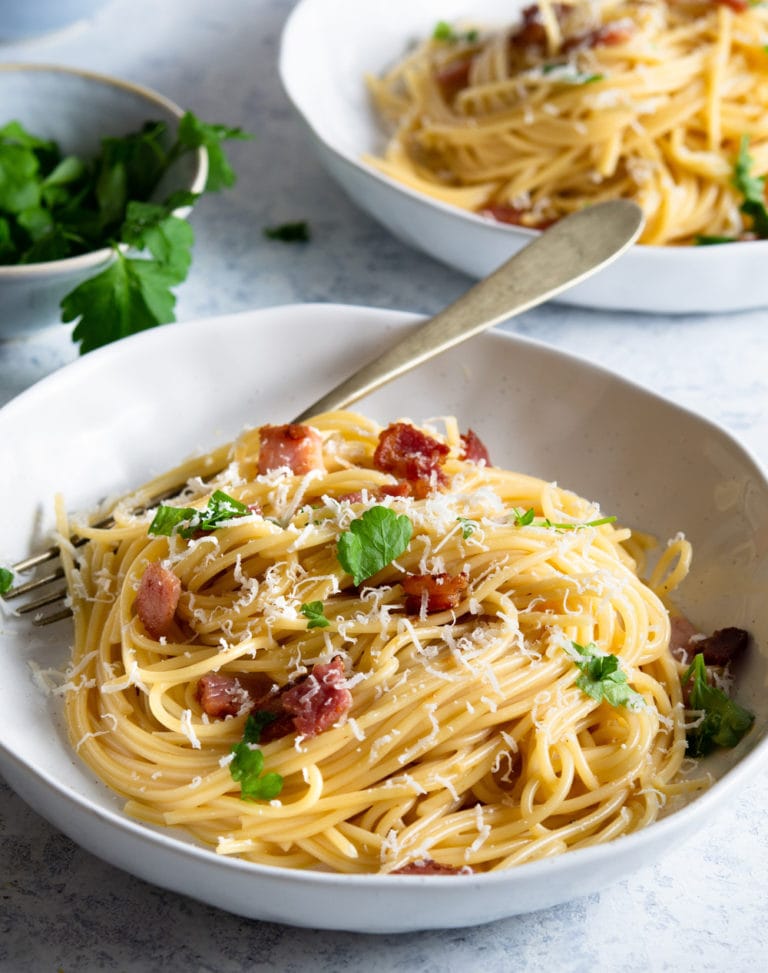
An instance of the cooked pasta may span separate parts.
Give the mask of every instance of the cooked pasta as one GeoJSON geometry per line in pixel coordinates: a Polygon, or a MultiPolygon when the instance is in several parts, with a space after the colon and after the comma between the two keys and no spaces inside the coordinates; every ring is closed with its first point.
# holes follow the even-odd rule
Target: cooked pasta
{"type": "MultiPolygon", "coordinates": [[[[420,428],[402,421],[383,428],[359,414],[340,412],[318,415],[306,426],[267,426],[245,432],[232,445],[193,459],[114,506],[109,526],[90,526],[68,517],[59,502],[59,526],[75,621],[75,644],[66,695],[66,717],[73,748],[101,779],[126,799],[126,813],[150,824],[182,828],[223,854],[283,867],[355,873],[495,870],[613,839],[651,823],[669,798],[705,785],[681,773],[686,747],[680,668],[670,652],[670,621],[664,598],[638,577],[628,528],[617,526],[591,502],[551,482],[491,466],[480,438],[445,417],[420,428]],[[137,507],[180,481],[188,483],[183,497],[137,514],[137,507]],[[241,760],[257,760],[255,790],[248,794],[241,760]],[[610,693],[602,694],[592,663],[610,673],[610,693]],[[67,540],[73,529],[89,543],[75,547],[67,540]],[[164,618],[166,587],[176,589],[164,618]],[[375,531],[365,536],[363,526],[377,517],[375,531]],[[393,540],[383,535],[393,526],[402,532],[393,540]]],[[[659,593],[678,583],[688,571],[690,546],[681,536],[667,546],[652,583],[659,593]]]]}
{"type": "Polygon", "coordinates": [[[744,197],[733,182],[738,155],[750,161],[752,177],[763,178],[768,170],[768,7],[737,0],[538,0],[511,27],[489,32],[443,27],[381,76],[367,79],[376,110],[394,132],[384,155],[366,160],[391,177],[441,201],[509,223],[540,228],[590,203],[620,197],[636,200],[648,221],[639,242],[647,244],[689,244],[703,238],[748,238],[754,224],[739,210],[744,197]]]}

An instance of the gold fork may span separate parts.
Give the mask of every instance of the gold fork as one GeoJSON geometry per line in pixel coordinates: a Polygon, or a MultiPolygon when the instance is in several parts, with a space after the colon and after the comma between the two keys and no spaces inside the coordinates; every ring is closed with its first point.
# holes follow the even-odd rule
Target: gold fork
{"type": "MultiPolygon", "coordinates": [[[[301,422],[318,413],[343,408],[422,363],[473,336],[554,297],[590,276],[617,258],[637,239],[644,223],[641,208],[626,199],[597,204],[564,218],[542,233],[490,275],[476,284],[452,304],[419,326],[377,359],[364,366],[292,420],[301,422]]],[[[11,602],[24,596],[38,596],[20,604],[16,611],[20,615],[33,614],[33,625],[47,625],[71,616],[71,609],[66,606],[46,612],[41,610],[65,602],[68,589],[55,583],[64,579],[63,567],[58,567],[10,588],[2,597],[11,602]]],[[[60,554],[56,545],[13,564],[13,575],[28,573],[53,563],[60,554]]],[[[185,486],[181,483],[177,489],[147,501],[145,509],[178,495],[185,486]]],[[[86,542],[82,539],[72,538],[76,547],[86,542]]],[[[93,526],[108,526],[108,518],[93,526]]]]}

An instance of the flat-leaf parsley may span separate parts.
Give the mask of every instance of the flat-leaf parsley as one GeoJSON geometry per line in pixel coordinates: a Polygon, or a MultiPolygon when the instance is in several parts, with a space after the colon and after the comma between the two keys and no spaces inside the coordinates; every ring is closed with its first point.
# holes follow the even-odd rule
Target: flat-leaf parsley
{"type": "Polygon", "coordinates": [[[359,585],[382,569],[406,550],[412,535],[412,523],[407,516],[397,514],[389,508],[377,505],[370,508],[359,518],[351,522],[349,529],[339,536],[337,552],[340,565],[352,576],[355,585],[359,585]]]}
{"type": "Polygon", "coordinates": [[[635,710],[644,705],[644,698],[628,685],[626,674],[621,667],[620,659],[616,655],[602,653],[593,642],[585,646],[572,642],[572,646],[577,655],[574,659],[576,666],[582,671],[575,684],[585,693],[599,702],[604,700],[614,706],[627,706],[635,710]]]}

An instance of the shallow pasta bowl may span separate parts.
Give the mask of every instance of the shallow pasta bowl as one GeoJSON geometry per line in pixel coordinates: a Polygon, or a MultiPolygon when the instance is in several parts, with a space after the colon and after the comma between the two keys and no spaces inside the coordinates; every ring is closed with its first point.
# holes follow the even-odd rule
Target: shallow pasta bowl
{"type": "MultiPolygon", "coordinates": [[[[754,646],[739,676],[738,699],[757,714],[754,727],[736,748],[707,758],[705,766],[718,779],[712,788],[639,833],[502,872],[462,876],[353,876],[289,871],[222,857],[181,834],[140,824],[123,815],[121,800],[95,779],[70,748],[62,722],[61,697],[42,694],[29,666],[63,669],[72,637],[69,621],[41,630],[10,614],[0,620],[3,685],[10,704],[0,708],[0,771],[29,805],[94,854],[151,882],[245,916],[317,928],[381,932],[466,926],[550,906],[596,890],[640,867],[691,835],[749,781],[768,756],[768,616],[764,596],[768,579],[768,480],[757,462],[721,428],[588,362],[522,338],[491,331],[447,353],[364,399],[357,407],[382,423],[405,415],[416,421],[451,413],[482,435],[496,464],[553,480],[595,500],[625,523],[666,539],[683,530],[695,548],[692,574],[681,593],[682,607],[704,630],[731,623],[751,630],[754,646]]],[[[0,563],[5,564],[41,547],[52,522],[53,494],[62,492],[70,509],[85,509],[105,495],[125,491],[194,452],[233,438],[243,426],[289,419],[336,382],[392,344],[417,320],[404,313],[331,305],[275,308],[155,329],[89,354],[34,386],[0,411],[0,432],[7,456],[0,501],[6,514],[0,563]],[[238,348],[237,356],[209,356],[214,337],[218,346],[238,348]],[[253,370],[253,360],[270,361],[270,369],[253,370]]]]}
{"type": "MultiPolygon", "coordinates": [[[[403,0],[381,3],[371,0],[300,0],[287,21],[282,39],[280,74],[285,90],[306,125],[321,163],[363,210],[408,244],[473,277],[483,277],[529,241],[536,231],[500,224],[430,198],[395,181],[363,161],[363,156],[382,154],[387,138],[369,103],[364,78],[390,67],[414,42],[429,36],[438,21],[467,21],[502,26],[512,23],[528,0],[477,0],[424,0],[418,4],[403,0]]],[[[661,313],[726,312],[768,305],[768,279],[763,271],[768,257],[768,240],[731,245],[700,247],[635,246],[612,266],[558,298],[564,303],[580,306],[661,313]]]]}

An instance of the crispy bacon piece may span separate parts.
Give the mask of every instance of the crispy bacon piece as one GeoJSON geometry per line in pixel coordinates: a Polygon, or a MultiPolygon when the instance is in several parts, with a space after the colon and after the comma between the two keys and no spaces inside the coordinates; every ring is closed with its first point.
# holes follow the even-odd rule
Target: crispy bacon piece
{"type": "Polygon", "coordinates": [[[734,12],[739,13],[744,12],[749,9],[749,0],[713,0],[714,4],[724,5],[730,7],[734,12]]]}
{"type": "Polygon", "coordinates": [[[274,684],[268,677],[257,674],[239,674],[210,672],[202,676],[198,682],[196,693],[202,709],[209,717],[218,718],[237,715],[254,709],[254,701],[260,700],[268,696],[274,684]]]}
{"type": "Polygon", "coordinates": [[[530,215],[530,211],[504,203],[489,203],[478,210],[478,215],[495,220],[502,223],[521,226],[530,229],[545,229],[554,224],[555,220],[551,218],[547,219],[527,220],[525,217],[530,215]]]}
{"type": "Polygon", "coordinates": [[[328,663],[315,665],[309,673],[279,689],[265,676],[222,673],[208,673],[199,680],[196,694],[205,713],[214,718],[256,711],[271,713],[275,718],[263,727],[259,741],[266,744],[296,731],[303,736],[314,736],[329,728],[349,710],[352,704],[352,696],[346,684],[343,661],[338,655],[328,663]]]}
{"type": "Polygon", "coordinates": [[[450,610],[458,606],[468,586],[468,578],[464,575],[453,575],[444,572],[436,574],[409,575],[403,578],[402,583],[406,596],[406,613],[415,615],[421,613],[422,605],[426,604],[426,613],[435,613],[450,610]]]}
{"type": "Polygon", "coordinates": [[[290,687],[281,696],[282,709],[293,716],[293,725],[299,734],[309,737],[317,735],[330,727],[352,707],[352,696],[346,684],[343,662],[339,656],[327,663],[315,665],[310,673],[300,682],[290,687]]]}
{"type": "Polygon", "coordinates": [[[749,633],[745,630],[732,626],[717,630],[708,636],[703,636],[684,615],[671,616],[671,628],[670,651],[685,664],[689,664],[697,654],[703,654],[705,665],[723,668],[736,660],[746,649],[749,642],[749,633]]]}
{"type": "Polygon", "coordinates": [[[397,421],[382,431],[373,458],[373,465],[377,469],[408,481],[414,496],[421,499],[433,490],[433,483],[442,487],[447,481],[445,474],[441,468],[449,452],[449,447],[409,424],[397,421]]]}
{"type": "Polygon", "coordinates": [[[463,449],[461,458],[466,461],[477,463],[483,462],[488,466],[492,465],[487,448],[480,438],[472,429],[468,429],[467,433],[461,435],[463,449]]]}
{"type": "Polygon", "coordinates": [[[576,50],[590,49],[601,46],[616,46],[626,43],[630,40],[635,28],[633,23],[626,18],[608,23],[588,32],[565,39],[562,45],[562,50],[566,53],[576,50]]]}
{"type": "Polygon", "coordinates": [[[413,875],[463,874],[471,874],[472,870],[467,867],[460,867],[439,863],[431,859],[418,859],[392,871],[390,874],[413,875]]]}
{"type": "Polygon", "coordinates": [[[322,450],[322,438],[316,430],[306,425],[296,424],[266,425],[259,429],[260,441],[258,469],[260,475],[282,467],[288,467],[295,475],[303,475],[315,469],[324,470],[322,450]]]}
{"type": "Polygon", "coordinates": [[[510,34],[508,41],[509,46],[518,50],[523,50],[533,47],[542,47],[546,44],[547,36],[539,8],[536,3],[525,8],[521,12],[521,22],[518,28],[510,34]]]}
{"type": "Polygon", "coordinates": [[[439,69],[436,73],[435,78],[442,94],[446,101],[451,102],[459,92],[468,86],[473,57],[467,57],[454,60],[439,69]]]}
{"type": "Polygon", "coordinates": [[[134,604],[138,616],[148,634],[155,639],[172,634],[176,609],[178,605],[181,588],[180,579],[171,571],[158,562],[150,562],[145,569],[138,588],[134,604]]]}

